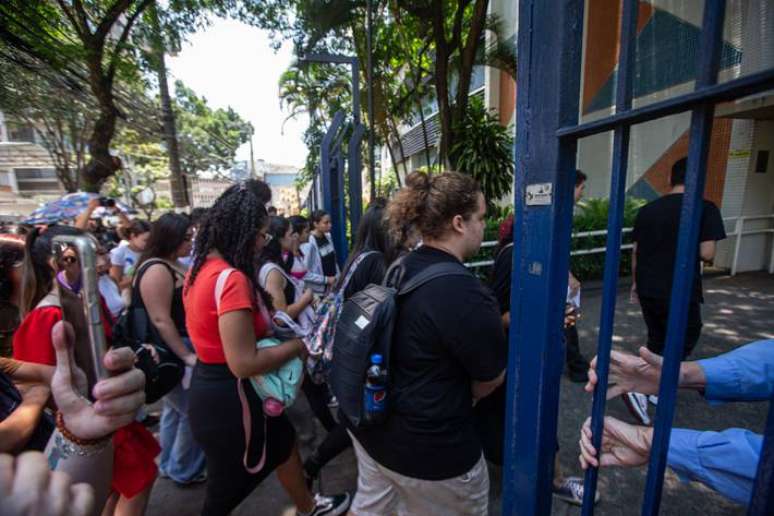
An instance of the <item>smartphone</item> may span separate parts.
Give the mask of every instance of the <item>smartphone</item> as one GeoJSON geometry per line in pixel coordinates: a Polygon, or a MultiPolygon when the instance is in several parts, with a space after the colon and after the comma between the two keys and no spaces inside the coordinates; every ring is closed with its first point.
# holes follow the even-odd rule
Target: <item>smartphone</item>
{"type": "Polygon", "coordinates": [[[111,208],[115,207],[116,203],[114,199],[112,199],[105,197],[101,197],[100,196],[99,201],[101,207],[106,207],[111,208]]]}
{"type": "MultiPolygon", "coordinates": [[[[54,237],[52,245],[54,253],[59,257],[64,249],[73,248],[77,253],[77,260],[80,264],[80,273],[81,288],[80,293],[90,346],[91,360],[93,367],[93,376],[97,381],[107,377],[103,362],[103,358],[107,351],[107,344],[102,323],[101,308],[98,286],[96,243],[89,236],[61,235],[54,237]]],[[[75,264],[71,261],[66,263],[75,264]]]]}

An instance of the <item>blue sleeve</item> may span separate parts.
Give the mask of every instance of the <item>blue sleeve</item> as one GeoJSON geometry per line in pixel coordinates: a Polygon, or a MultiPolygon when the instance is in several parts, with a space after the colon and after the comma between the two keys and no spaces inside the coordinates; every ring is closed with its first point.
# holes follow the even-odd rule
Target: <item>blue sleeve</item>
{"type": "Polygon", "coordinates": [[[774,391],[774,339],[754,342],[713,358],[697,361],[705,374],[707,381],[704,396],[708,401],[767,401],[771,398],[774,391]]]}
{"type": "Polygon", "coordinates": [[[672,429],[667,463],[683,481],[699,481],[733,501],[745,505],[749,504],[762,447],[763,437],[747,430],[735,428],[721,432],[701,431],[682,429],[672,429]]]}

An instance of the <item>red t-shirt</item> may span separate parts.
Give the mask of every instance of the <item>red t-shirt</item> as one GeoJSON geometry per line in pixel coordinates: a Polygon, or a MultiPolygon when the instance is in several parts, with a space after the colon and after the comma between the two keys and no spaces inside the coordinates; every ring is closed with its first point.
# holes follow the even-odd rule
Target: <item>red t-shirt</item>
{"type": "MultiPolygon", "coordinates": [[[[14,334],[13,341],[13,357],[17,360],[48,365],[56,365],[56,354],[53,346],[52,331],[54,325],[63,319],[63,313],[61,308],[56,306],[46,306],[40,308],[36,308],[28,313],[14,334]]],[[[101,313],[103,328],[108,345],[110,345],[112,334],[112,322],[108,317],[109,311],[103,306],[101,313]]],[[[104,305],[104,299],[100,303],[104,305]]]]}
{"type": "Polygon", "coordinates": [[[50,365],[56,365],[56,357],[51,334],[54,325],[63,319],[61,308],[54,306],[48,306],[34,309],[27,314],[16,331],[13,338],[13,358],[22,361],[50,365]]]}
{"type": "Polygon", "coordinates": [[[269,323],[262,313],[256,297],[255,289],[244,273],[235,269],[229,276],[222,291],[219,310],[216,309],[215,288],[218,276],[223,270],[231,267],[225,260],[210,258],[203,264],[191,286],[185,289],[184,302],[186,317],[186,326],[198,358],[201,362],[211,364],[224,364],[226,360],[219,332],[218,320],[220,315],[234,311],[248,309],[253,312],[253,322],[256,338],[261,339],[268,333],[269,323]]]}

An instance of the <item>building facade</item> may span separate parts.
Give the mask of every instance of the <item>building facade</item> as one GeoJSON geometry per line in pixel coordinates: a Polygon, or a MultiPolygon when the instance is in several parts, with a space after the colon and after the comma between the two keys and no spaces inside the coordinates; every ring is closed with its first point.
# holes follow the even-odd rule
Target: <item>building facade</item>
{"type": "MultiPolygon", "coordinates": [[[[767,269],[774,263],[774,98],[774,91],[717,106],[709,155],[705,196],[720,207],[729,235],[742,231],[743,237],[731,236],[719,246],[716,265],[741,271],[767,269]]],[[[693,91],[703,3],[691,1],[652,0],[639,2],[633,105],[639,107],[693,91]]],[[[582,123],[610,115],[614,110],[614,95],[617,72],[621,2],[617,0],[586,0],[584,12],[584,43],[579,115],[582,123]]],[[[674,162],[687,155],[690,114],[686,112],[632,127],[627,182],[629,196],[652,200],[668,191],[669,170],[674,162]]],[[[774,3],[769,0],[728,0],[721,65],[720,82],[727,81],[774,65],[774,3]]],[[[613,136],[612,132],[579,140],[577,164],[588,176],[587,197],[605,197],[609,195],[613,136]]],[[[498,112],[502,125],[514,127],[517,84],[506,72],[486,66],[481,74],[482,82],[471,94],[483,94],[487,107],[498,112]]],[[[490,0],[490,12],[501,20],[505,41],[515,47],[518,33],[518,0],[490,0]]],[[[416,125],[401,129],[407,171],[419,168],[426,162],[424,135],[418,140],[416,125]]],[[[437,125],[431,125],[438,113],[425,112],[432,158],[438,141],[437,125]]],[[[390,166],[389,156],[385,151],[382,158],[386,175],[390,166]]]]}

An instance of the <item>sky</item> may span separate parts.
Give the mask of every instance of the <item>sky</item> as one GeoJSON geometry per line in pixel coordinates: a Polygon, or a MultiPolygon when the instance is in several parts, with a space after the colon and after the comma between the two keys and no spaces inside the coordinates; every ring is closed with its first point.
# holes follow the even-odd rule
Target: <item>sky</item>
{"type": "MultiPolygon", "coordinates": [[[[256,130],[253,139],[255,159],[285,165],[303,166],[307,152],[301,136],[308,122],[305,116],[283,123],[288,113],[281,110],[278,95],[278,83],[280,76],[292,61],[292,45],[287,43],[277,53],[270,47],[268,32],[231,20],[215,19],[210,27],[191,36],[177,55],[167,59],[171,82],[177,79],[181,80],[199,95],[205,97],[212,108],[224,108],[230,106],[243,118],[251,122],[256,130]]],[[[249,160],[249,144],[244,144],[237,152],[237,160],[249,160]]]]}

